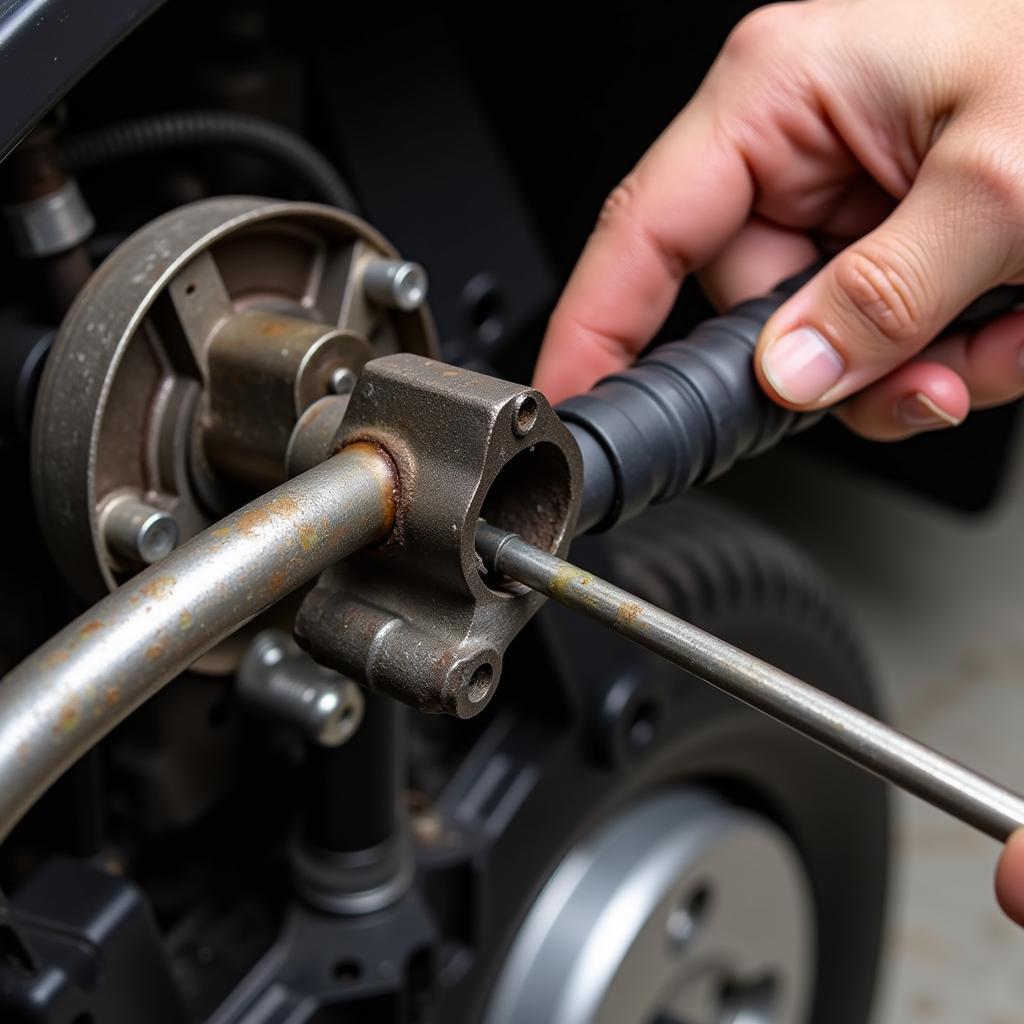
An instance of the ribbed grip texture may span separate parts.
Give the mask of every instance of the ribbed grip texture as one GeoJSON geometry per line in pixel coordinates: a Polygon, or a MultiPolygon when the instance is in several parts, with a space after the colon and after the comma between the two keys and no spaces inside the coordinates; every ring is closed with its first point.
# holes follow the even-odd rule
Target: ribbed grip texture
{"type": "MultiPolygon", "coordinates": [[[[661,345],[625,372],[603,379],[590,393],[569,399],[557,408],[563,420],[595,438],[609,462],[616,482],[611,507],[599,511],[585,508],[582,518],[604,528],[635,515],[651,504],[669,500],[693,486],[722,474],[741,458],[767,450],[784,437],[818,421],[824,413],[797,414],[772,402],[760,387],[753,372],[753,352],[764,323],[792,292],[786,285],[770,295],[739,306],[728,315],[704,322],[686,339],[661,345]]],[[[585,463],[585,474],[605,469],[585,463]]]]}

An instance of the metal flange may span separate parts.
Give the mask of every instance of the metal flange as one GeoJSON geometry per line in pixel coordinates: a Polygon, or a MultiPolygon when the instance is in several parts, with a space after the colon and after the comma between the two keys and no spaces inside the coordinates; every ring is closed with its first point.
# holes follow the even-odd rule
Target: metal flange
{"type": "Polygon", "coordinates": [[[536,390],[405,353],[368,362],[352,397],[334,447],[370,442],[389,454],[396,467],[400,490],[392,540],[381,549],[364,551],[327,571],[304,601],[296,621],[296,635],[317,661],[426,711],[445,712],[467,719],[483,709],[495,691],[505,649],[543,602],[525,588],[486,577],[475,549],[475,533],[481,515],[552,553],[567,549],[579,509],[582,466],[576,443],[541,394],[536,390]]]}

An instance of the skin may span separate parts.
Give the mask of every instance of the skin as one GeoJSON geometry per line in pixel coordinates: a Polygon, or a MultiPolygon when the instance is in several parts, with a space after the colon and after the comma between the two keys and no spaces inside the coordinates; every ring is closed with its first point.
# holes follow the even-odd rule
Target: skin
{"type": "MultiPolygon", "coordinates": [[[[611,195],[552,316],[537,367],[535,383],[554,403],[629,365],[660,328],[686,275],[695,274],[722,309],[766,291],[827,253],[833,257],[765,326],[754,361],[758,379],[771,398],[792,409],[832,408],[850,428],[871,439],[891,440],[960,423],[971,410],[1011,401],[1024,394],[1024,311],[1005,316],[970,336],[933,339],[971,301],[998,284],[1024,282],[1024,137],[1019,124],[1024,102],[1024,10],[1020,0],[809,0],[761,7],[737,25],[697,94],[611,195]]],[[[997,875],[997,896],[1008,915],[1024,925],[1024,832],[1009,842],[997,875]]]]}

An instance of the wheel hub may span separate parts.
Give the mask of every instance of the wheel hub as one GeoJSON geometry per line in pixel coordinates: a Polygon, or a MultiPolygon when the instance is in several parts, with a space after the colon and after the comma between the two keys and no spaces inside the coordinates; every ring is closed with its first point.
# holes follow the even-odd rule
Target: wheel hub
{"type": "Polygon", "coordinates": [[[782,831],[768,820],[698,789],[681,789],[653,795],[616,816],[564,858],[533,905],[514,940],[485,1019],[492,1024],[803,1024],[809,1009],[814,962],[814,926],[809,885],[796,850],[782,831]]]}

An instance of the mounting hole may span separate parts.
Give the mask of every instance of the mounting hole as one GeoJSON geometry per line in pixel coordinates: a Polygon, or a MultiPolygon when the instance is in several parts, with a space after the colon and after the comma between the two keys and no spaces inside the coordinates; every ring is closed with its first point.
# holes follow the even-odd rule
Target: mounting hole
{"type": "Polygon", "coordinates": [[[711,904],[712,891],[706,883],[694,888],[687,890],[669,913],[666,923],[666,930],[670,946],[675,952],[679,952],[690,945],[707,919],[711,904]]]}
{"type": "Polygon", "coordinates": [[[194,294],[196,290],[196,285],[193,283],[189,283],[185,289],[185,295],[190,296],[194,294]]]}
{"type": "Polygon", "coordinates": [[[476,704],[486,699],[493,683],[494,672],[491,664],[485,663],[476,668],[469,679],[466,688],[466,697],[471,704],[476,704]]]}
{"type": "Polygon", "coordinates": [[[538,403],[535,397],[529,394],[524,394],[517,397],[513,407],[513,431],[516,436],[523,437],[531,431],[536,423],[539,411],[538,403]]]}
{"type": "Polygon", "coordinates": [[[336,981],[349,984],[358,981],[362,976],[363,972],[362,965],[357,961],[353,959],[343,959],[336,962],[332,967],[331,974],[336,981]]]}

